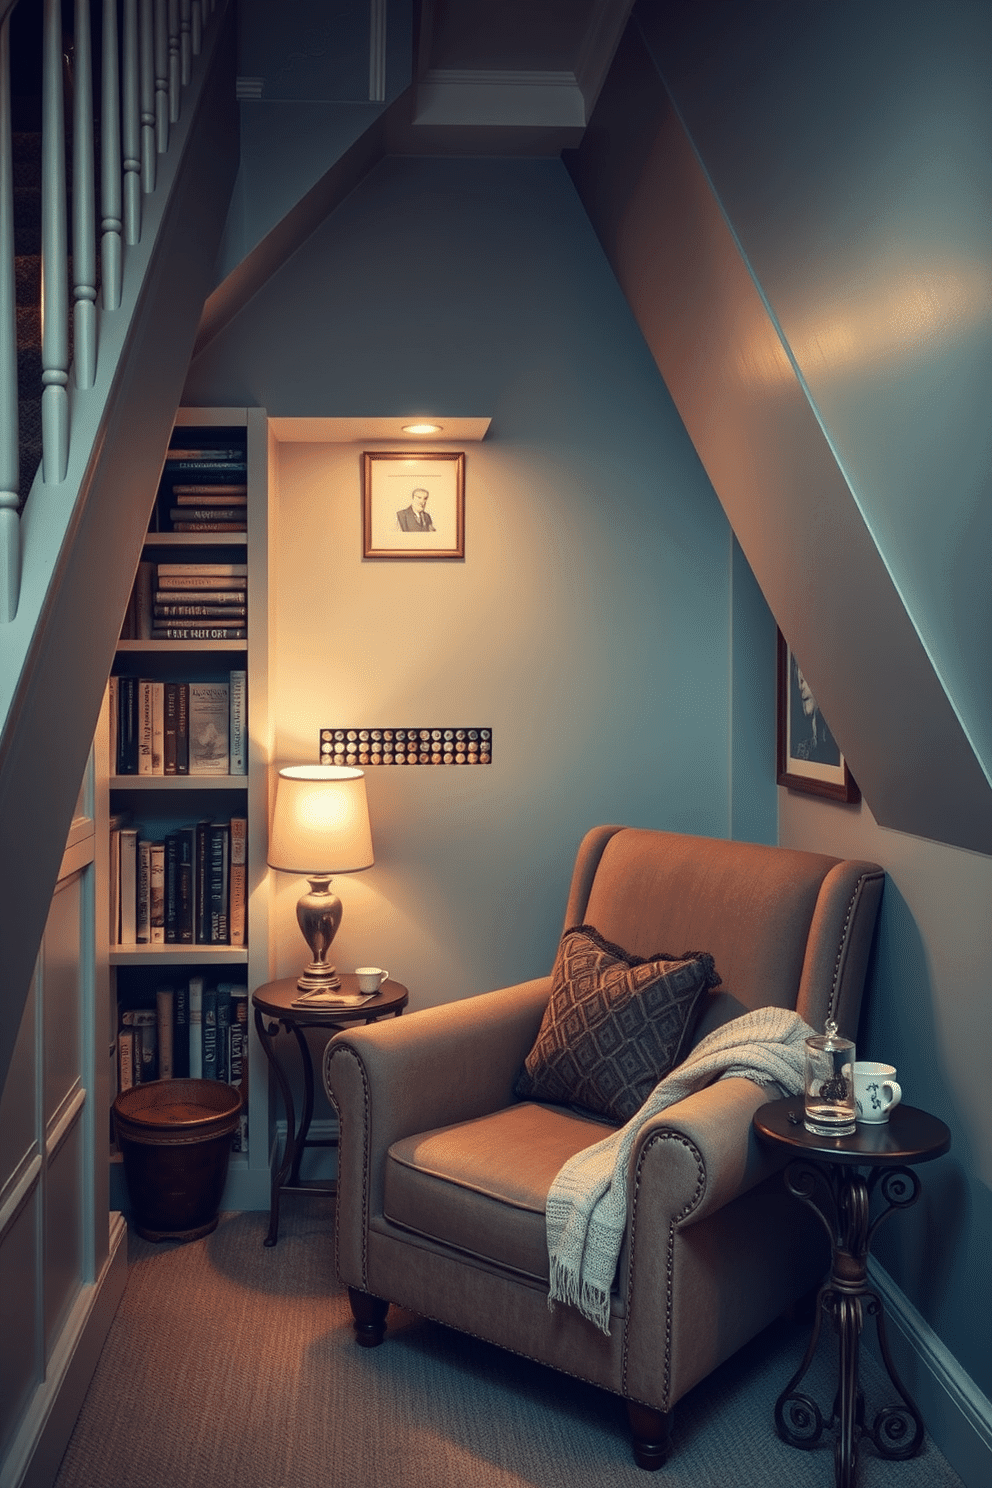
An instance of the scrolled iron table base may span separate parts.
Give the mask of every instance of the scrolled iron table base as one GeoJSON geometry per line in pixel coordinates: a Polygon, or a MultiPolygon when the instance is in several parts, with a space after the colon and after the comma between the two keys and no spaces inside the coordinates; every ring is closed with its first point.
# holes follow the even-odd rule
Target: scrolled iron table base
{"type": "Polygon", "coordinates": [[[891,1460],[909,1459],[921,1449],[926,1431],[920,1412],[897,1372],[888,1346],[882,1298],[870,1283],[867,1264],[875,1232],[895,1211],[908,1209],[919,1200],[921,1182],[908,1164],[930,1160],[948,1149],[951,1137],[944,1123],[912,1108],[899,1108],[885,1127],[859,1127],[854,1137],[826,1139],[807,1133],[802,1125],[802,1099],[773,1102],[758,1111],[753,1121],[759,1139],[789,1150],[791,1159],[783,1171],[786,1189],[816,1214],[831,1240],[831,1270],[818,1292],[811,1336],[803,1360],[775,1403],[774,1417],[777,1434],[793,1447],[808,1450],[819,1444],[825,1430],[835,1430],[835,1477],[837,1488],[854,1488],[859,1440],[868,1435],[880,1455],[891,1460]],[[880,1354],[899,1401],[880,1408],[868,1424],[859,1383],[859,1356],[861,1336],[868,1318],[875,1321],[880,1354]],[[830,1323],[838,1339],[838,1388],[829,1415],[800,1387],[815,1358],[824,1320],[830,1323]]]}

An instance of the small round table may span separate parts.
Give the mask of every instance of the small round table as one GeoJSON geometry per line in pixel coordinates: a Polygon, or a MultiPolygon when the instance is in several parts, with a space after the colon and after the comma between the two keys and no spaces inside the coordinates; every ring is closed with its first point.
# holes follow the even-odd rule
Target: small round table
{"type": "Polygon", "coordinates": [[[337,1138],[310,1139],[308,1134],[313,1115],[314,1093],[314,1071],[310,1048],[304,1032],[306,1028],[322,1028],[331,1034],[354,1023],[372,1023],[386,1016],[399,1016],[409,1000],[407,987],[390,979],[369,1000],[362,1000],[355,974],[341,973],[341,987],[332,996],[357,999],[352,1006],[293,1005],[302,998],[295,976],[263,984],[252,995],[255,1024],[262,1046],[280,1089],[286,1116],[286,1140],[282,1158],[271,1179],[270,1222],[264,1244],[270,1248],[277,1242],[280,1198],[282,1193],[336,1194],[336,1182],[300,1181],[300,1163],[306,1147],[337,1147],[337,1138]],[[300,1052],[304,1083],[303,1107],[297,1124],[292,1091],[286,1071],[277,1056],[275,1039],[280,1027],[294,1035],[300,1052]]]}
{"type": "Polygon", "coordinates": [[[875,1317],[881,1357],[903,1404],[881,1408],[867,1430],[881,1456],[892,1459],[908,1459],[921,1449],[925,1423],[895,1369],[886,1340],[882,1299],[868,1283],[867,1265],[871,1242],[878,1227],[892,1212],[913,1206],[922,1188],[912,1166],[938,1158],[950,1149],[950,1131],[942,1121],[917,1108],[899,1104],[884,1124],[859,1124],[852,1136],[827,1138],[808,1133],[803,1124],[804,1099],[800,1095],[768,1103],[757,1110],[752,1121],[759,1140],[790,1155],[784,1174],[786,1189],[813,1209],[827,1230],[832,1246],[831,1272],[819,1291],[811,1338],[802,1363],[775,1403],[775,1422],[779,1436],[794,1447],[811,1448],[820,1439],[825,1423],[818,1405],[797,1389],[814,1358],[823,1314],[830,1316],[839,1341],[838,1389],[828,1426],[839,1426],[835,1449],[836,1488],[853,1488],[858,1437],[865,1432],[864,1405],[858,1389],[858,1353],[865,1312],[875,1317]],[[871,1220],[870,1209],[876,1190],[886,1205],[871,1220]]]}

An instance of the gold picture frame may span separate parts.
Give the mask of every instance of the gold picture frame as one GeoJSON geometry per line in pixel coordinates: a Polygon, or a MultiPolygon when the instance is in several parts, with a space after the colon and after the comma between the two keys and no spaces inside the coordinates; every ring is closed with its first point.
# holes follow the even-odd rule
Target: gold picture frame
{"type": "Polygon", "coordinates": [[[363,453],[363,558],[396,560],[423,559],[441,560],[464,559],[465,546],[464,525],[465,452],[367,451],[363,453]]]}

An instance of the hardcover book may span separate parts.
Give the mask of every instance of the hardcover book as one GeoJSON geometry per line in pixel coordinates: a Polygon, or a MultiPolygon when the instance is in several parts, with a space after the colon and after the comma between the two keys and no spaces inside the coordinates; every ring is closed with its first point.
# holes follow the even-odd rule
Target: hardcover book
{"type": "Polygon", "coordinates": [[[231,945],[244,946],[246,939],[247,871],[247,818],[232,817],[230,821],[229,920],[229,939],[231,945]]]}
{"type": "Polygon", "coordinates": [[[202,975],[197,974],[190,977],[188,984],[189,1073],[191,1078],[201,1078],[203,1074],[203,1011],[204,979],[202,975]]]}
{"type": "Polygon", "coordinates": [[[247,674],[245,669],[235,669],[230,672],[229,685],[229,752],[230,756],[229,771],[231,775],[246,775],[248,768],[247,674]]]}
{"type": "Polygon", "coordinates": [[[189,775],[228,775],[229,769],[229,684],[225,682],[206,682],[197,681],[189,683],[189,775]]]}

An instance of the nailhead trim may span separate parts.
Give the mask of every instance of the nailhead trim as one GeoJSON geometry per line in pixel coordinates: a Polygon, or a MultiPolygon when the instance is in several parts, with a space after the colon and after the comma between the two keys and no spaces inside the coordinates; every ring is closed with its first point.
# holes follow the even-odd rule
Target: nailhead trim
{"type": "Polygon", "coordinates": [[[636,1222],[642,1167],[649,1149],[658,1141],[675,1141],[685,1147],[695,1159],[697,1166],[697,1187],[692,1197],[679,1214],[673,1216],[669,1230],[666,1259],[666,1310],[664,1370],[663,1377],[664,1405],[653,1409],[670,1410],[674,1252],[674,1244],[677,1228],[698,1206],[706,1186],[706,1171],[704,1162],[698,1148],[686,1136],[674,1131],[657,1131],[645,1142],[638,1157],[630,1206],[630,1256],[628,1270],[627,1305],[625,1310],[621,1381],[623,1397],[629,1398],[627,1377],[629,1334],[635,1266],[637,1233],[636,1222]]]}

